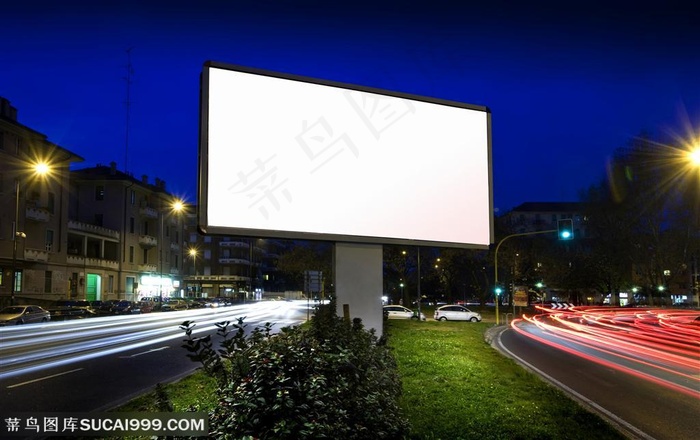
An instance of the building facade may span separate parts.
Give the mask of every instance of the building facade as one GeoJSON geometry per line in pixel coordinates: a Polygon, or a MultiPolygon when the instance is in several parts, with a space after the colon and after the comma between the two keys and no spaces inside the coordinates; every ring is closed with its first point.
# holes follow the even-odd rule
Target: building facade
{"type": "Polygon", "coordinates": [[[3,208],[0,213],[0,305],[6,305],[15,301],[15,297],[29,296],[68,297],[70,290],[70,281],[67,242],[68,230],[69,182],[69,168],[71,164],[83,161],[81,157],[49,141],[46,136],[17,122],[17,111],[8,100],[0,97],[0,203],[3,208]],[[39,164],[51,166],[38,168],[39,164]]]}
{"type": "Polygon", "coordinates": [[[107,300],[112,299],[138,300],[143,297],[207,297],[224,296],[237,299],[261,298],[267,290],[284,289],[284,284],[277,275],[276,259],[290,244],[281,240],[199,235],[195,206],[179,200],[167,191],[166,182],[156,177],[152,183],[146,175],[139,179],[117,169],[116,163],[72,170],[71,165],[82,162],[83,158],[49,141],[46,136],[18,122],[16,109],[4,98],[0,98],[0,202],[5,208],[0,211],[0,306],[24,303],[47,304],[59,299],[107,300]],[[37,163],[44,166],[42,174],[36,169],[37,163]]]}

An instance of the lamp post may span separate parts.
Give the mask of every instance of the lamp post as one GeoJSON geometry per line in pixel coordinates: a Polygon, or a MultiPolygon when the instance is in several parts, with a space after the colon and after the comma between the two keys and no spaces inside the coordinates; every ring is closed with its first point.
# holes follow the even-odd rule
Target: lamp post
{"type": "MultiPolygon", "coordinates": [[[[160,217],[159,240],[158,239],[159,251],[159,296],[160,304],[162,307],[163,299],[163,255],[165,246],[164,245],[164,220],[166,213],[161,207],[160,217]]],[[[169,206],[171,214],[178,214],[184,210],[184,203],[178,199],[174,199],[169,206]]]]}
{"type": "MultiPolygon", "coordinates": [[[[534,235],[554,232],[558,232],[557,228],[556,229],[548,230],[528,232],[512,234],[505,237],[499,241],[497,245],[495,250],[494,261],[494,266],[495,284],[494,288],[499,289],[498,284],[498,251],[502,243],[508,239],[513,237],[520,236],[534,235]]],[[[497,289],[495,299],[495,303],[496,325],[499,325],[499,291],[497,289]]]]}
{"type": "Polygon", "coordinates": [[[12,266],[11,285],[12,283],[11,292],[11,305],[15,305],[16,279],[16,267],[17,245],[17,241],[19,237],[26,238],[26,234],[19,231],[19,196],[20,186],[19,179],[15,179],[15,215],[13,227],[13,251],[12,266]]]}
{"type": "MultiPolygon", "coordinates": [[[[19,177],[15,179],[15,212],[13,230],[13,255],[12,259],[11,292],[11,305],[15,305],[15,299],[17,279],[16,274],[17,270],[16,266],[17,260],[17,242],[19,238],[26,238],[25,232],[19,230],[20,194],[20,182],[19,177]]],[[[50,170],[49,165],[43,162],[32,164],[32,167],[36,175],[46,175],[50,170]]]]}
{"type": "MultiPolygon", "coordinates": [[[[197,273],[196,259],[197,255],[197,249],[193,248],[190,248],[188,252],[188,253],[191,258],[193,262],[193,270],[195,279],[195,281],[198,274],[197,273]]],[[[194,296],[196,297],[197,296],[196,287],[196,283],[195,286],[194,284],[195,288],[194,296]]]]}
{"type": "MultiPolygon", "coordinates": [[[[700,284],[698,283],[699,267],[698,269],[697,254],[693,258],[693,272],[691,275],[691,293],[693,296],[690,303],[697,307],[700,307],[700,284]]],[[[696,141],[696,146],[688,151],[687,156],[689,166],[695,168],[697,172],[698,183],[698,187],[700,187],[700,141],[696,141]]],[[[700,213],[696,204],[695,217],[696,223],[695,228],[700,227],[700,213]]],[[[696,198],[696,202],[700,197],[700,193],[696,198]]],[[[700,233],[699,231],[695,233],[700,233]]]]}

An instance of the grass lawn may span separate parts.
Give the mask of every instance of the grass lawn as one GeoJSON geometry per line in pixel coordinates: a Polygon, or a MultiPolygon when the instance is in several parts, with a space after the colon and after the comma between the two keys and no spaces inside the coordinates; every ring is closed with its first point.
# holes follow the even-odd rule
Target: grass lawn
{"type": "MultiPolygon", "coordinates": [[[[484,340],[484,332],[493,325],[494,318],[480,310],[485,319],[481,323],[459,322],[438,322],[431,320],[423,322],[395,320],[387,321],[385,329],[389,346],[393,348],[405,392],[399,405],[412,425],[412,439],[463,439],[620,439],[625,438],[599,417],[589,412],[561,392],[499,353],[484,340]]],[[[432,311],[428,310],[426,316],[432,316],[432,311]]]]}

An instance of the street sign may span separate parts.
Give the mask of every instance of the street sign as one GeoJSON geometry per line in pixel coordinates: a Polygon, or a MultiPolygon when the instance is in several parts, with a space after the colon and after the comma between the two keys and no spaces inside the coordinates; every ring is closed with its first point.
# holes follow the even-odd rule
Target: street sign
{"type": "Polygon", "coordinates": [[[514,306],[527,307],[528,305],[528,290],[526,286],[516,286],[514,290],[514,306]]]}

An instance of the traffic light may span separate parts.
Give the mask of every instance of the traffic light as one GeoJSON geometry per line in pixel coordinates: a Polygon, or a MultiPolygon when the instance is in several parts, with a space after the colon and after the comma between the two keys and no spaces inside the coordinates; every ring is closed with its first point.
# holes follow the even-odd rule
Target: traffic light
{"type": "Polygon", "coordinates": [[[558,221],[558,236],[559,240],[572,240],[574,237],[573,227],[573,223],[572,219],[562,219],[558,221]]]}
{"type": "Polygon", "coordinates": [[[502,292],[502,288],[500,286],[496,286],[494,290],[496,295],[496,296],[500,296],[500,295],[502,292]]]}

